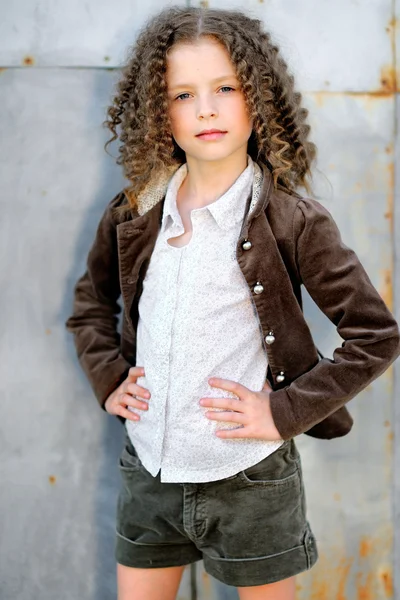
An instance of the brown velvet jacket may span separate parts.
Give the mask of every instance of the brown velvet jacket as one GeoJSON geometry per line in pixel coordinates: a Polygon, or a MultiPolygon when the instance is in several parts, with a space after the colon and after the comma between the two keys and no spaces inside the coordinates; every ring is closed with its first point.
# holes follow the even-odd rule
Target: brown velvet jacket
{"type": "MultiPolygon", "coordinates": [[[[268,359],[267,379],[272,389],[270,400],[273,419],[278,430],[284,440],[303,433],[319,438],[333,438],[348,434],[354,421],[344,405],[385,371],[400,353],[399,327],[353,250],[343,243],[337,226],[329,211],[317,201],[274,189],[270,171],[260,163],[263,172],[262,189],[255,209],[248,214],[249,198],[237,246],[237,259],[250,290],[259,318],[268,359]],[[320,357],[303,314],[301,292],[303,284],[317,305],[336,327],[344,342],[333,352],[333,359],[320,357]]],[[[67,328],[74,333],[78,357],[102,409],[108,396],[126,376],[130,367],[135,365],[136,349],[135,343],[139,301],[143,280],[155,243],[161,221],[165,186],[148,192],[142,205],[122,217],[114,209],[128,202],[123,191],[118,193],[108,205],[100,222],[94,242],[88,256],[87,269],[76,285],[73,313],[67,322],[67,328]],[[122,328],[119,334],[117,314],[121,311],[118,300],[121,295],[123,302],[122,328]]]]}

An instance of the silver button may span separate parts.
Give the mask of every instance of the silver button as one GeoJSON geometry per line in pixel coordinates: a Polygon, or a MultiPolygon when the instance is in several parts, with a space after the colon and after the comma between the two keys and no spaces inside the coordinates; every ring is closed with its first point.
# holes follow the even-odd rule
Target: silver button
{"type": "Polygon", "coordinates": [[[252,246],[251,242],[249,240],[245,240],[242,245],[242,248],[245,250],[249,250],[252,246]]]}
{"type": "Polygon", "coordinates": [[[275,341],[275,336],[274,336],[272,331],[271,330],[265,338],[265,342],[269,345],[273,344],[275,341]]]}
{"type": "Polygon", "coordinates": [[[254,293],[257,294],[261,294],[264,290],[264,288],[260,282],[257,282],[253,289],[254,293]]]}
{"type": "Polygon", "coordinates": [[[285,380],[285,376],[283,371],[282,370],[276,378],[276,381],[279,383],[283,382],[285,380]]]}

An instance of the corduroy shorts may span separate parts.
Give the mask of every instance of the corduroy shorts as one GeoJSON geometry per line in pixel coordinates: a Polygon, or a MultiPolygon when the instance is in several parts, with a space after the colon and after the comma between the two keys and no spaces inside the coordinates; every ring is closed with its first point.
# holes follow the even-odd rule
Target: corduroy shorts
{"type": "Polygon", "coordinates": [[[125,444],[118,462],[122,483],[117,504],[115,556],[118,563],[129,567],[154,568],[184,565],[203,560],[205,570],[217,579],[229,585],[241,587],[268,584],[293,576],[311,568],[318,559],[317,545],[306,516],[306,504],[300,457],[294,439],[287,441],[276,451],[255,465],[228,478],[208,483],[161,483],[159,473],[155,478],[144,468],[128,436],[125,431],[125,444]]]}

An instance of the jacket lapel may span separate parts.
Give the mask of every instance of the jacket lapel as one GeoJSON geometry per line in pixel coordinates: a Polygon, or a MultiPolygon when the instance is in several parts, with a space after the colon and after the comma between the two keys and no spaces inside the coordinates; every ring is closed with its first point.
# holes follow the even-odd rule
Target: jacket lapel
{"type": "Polygon", "coordinates": [[[131,329],[134,329],[131,317],[131,310],[133,301],[137,292],[141,293],[141,288],[145,273],[157,238],[162,212],[163,201],[160,201],[143,215],[135,219],[117,225],[117,238],[119,262],[119,272],[121,293],[124,304],[126,318],[131,329]]]}

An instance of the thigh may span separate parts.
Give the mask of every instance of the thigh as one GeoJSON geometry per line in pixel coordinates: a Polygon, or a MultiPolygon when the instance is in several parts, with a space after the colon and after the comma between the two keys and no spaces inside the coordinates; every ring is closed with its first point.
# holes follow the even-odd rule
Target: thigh
{"type": "Polygon", "coordinates": [[[296,588],[296,577],[291,577],[275,583],[264,585],[248,587],[238,587],[238,591],[240,600],[295,600],[296,588]]]}
{"type": "Polygon", "coordinates": [[[164,568],[146,569],[127,567],[117,563],[117,576],[118,600],[175,600],[182,576],[185,566],[164,568]]]}

